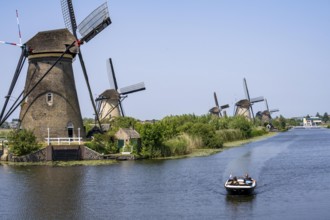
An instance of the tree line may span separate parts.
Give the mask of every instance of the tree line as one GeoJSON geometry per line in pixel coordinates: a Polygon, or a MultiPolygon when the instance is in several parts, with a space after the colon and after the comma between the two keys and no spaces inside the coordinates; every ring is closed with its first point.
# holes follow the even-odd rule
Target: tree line
{"type": "MultiPolygon", "coordinates": [[[[240,140],[262,135],[267,133],[266,124],[259,122],[254,123],[242,116],[228,117],[217,118],[211,115],[207,115],[197,116],[193,114],[186,114],[177,116],[168,116],[158,121],[151,122],[142,122],[130,117],[120,117],[116,118],[111,121],[111,129],[104,134],[95,134],[93,140],[86,144],[87,146],[97,151],[105,154],[110,153],[118,153],[120,149],[116,146],[115,135],[119,128],[133,128],[140,134],[142,142],[141,147],[133,146],[134,152],[137,155],[144,158],[152,158],[173,156],[189,154],[195,149],[200,149],[211,148],[215,149],[222,148],[225,142],[240,140]]],[[[281,130],[286,128],[286,120],[282,116],[272,121],[281,130]]]]}
{"type": "MultiPolygon", "coordinates": [[[[268,132],[266,128],[268,124],[260,121],[251,121],[242,116],[228,117],[216,117],[210,114],[206,115],[197,116],[193,114],[185,114],[176,116],[168,116],[160,120],[149,122],[143,122],[130,117],[118,117],[108,122],[111,124],[109,131],[102,133],[95,133],[92,139],[85,142],[87,146],[100,153],[107,154],[115,154],[120,152],[115,135],[119,128],[133,128],[141,135],[141,145],[133,144],[133,153],[139,157],[144,158],[152,158],[173,156],[190,154],[194,149],[217,149],[222,148],[225,142],[240,140],[262,135],[268,132]]],[[[33,131],[19,130],[12,130],[8,136],[9,143],[11,152],[17,155],[22,155],[27,154],[40,148],[41,146],[33,135],[33,131]]],[[[296,122],[285,119],[282,115],[272,120],[272,124],[279,130],[285,130],[287,125],[291,125],[296,122]]],[[[92,129],[91,124],[95,121],[92,119],[83,119],[87,132],[92,129]]]]}

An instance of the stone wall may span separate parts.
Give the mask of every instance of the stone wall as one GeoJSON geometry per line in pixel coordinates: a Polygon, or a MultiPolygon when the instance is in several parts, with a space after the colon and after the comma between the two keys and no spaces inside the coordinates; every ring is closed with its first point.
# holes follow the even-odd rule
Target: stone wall
{"type": "MultiPolygon", "coordinates": [[[[48,146],[45,148],[41,149],[36,152],[27,155],[21,156],[15,156],[11,154],[8,155],[8,161],[15,162],[36,162],[51,161],[52,159],[52,146],[48,146]]],[[[83,160],[98,160],[103,159],[102,155],[95,151],[85,146],[80,146],[81,152],[80,159],[83,160]]],[[[68,147],[70,146],[65,146],[68,148],[73,148],[74,146],[68,147]]],[[[56,148],[60,148],[60,146],[56,146],[56,148]]]]}
{"type": "Polygon", "coordinates": [[[102,159],[102,155],[95,151],[85,146],[82,148],[81,155],[81,159],[84,160],[98,160],[102,159]]]}
{"type": "Polygon", "coordinates": [[[44,148],[39,150],[38,151],[27,155],[21,156],[14,156],[11,154],[8,155],[8,161],[15,162],[37,162],[46,161],[47,149],[48,148],[44,148]]]}

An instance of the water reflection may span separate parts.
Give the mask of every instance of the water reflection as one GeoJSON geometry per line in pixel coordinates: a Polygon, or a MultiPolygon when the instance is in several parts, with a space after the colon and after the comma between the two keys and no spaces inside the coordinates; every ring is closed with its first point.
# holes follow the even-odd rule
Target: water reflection
{"type": "Polygon", "coordinates": [[[247,216],[243,219],[249,219],[247,215],[254,212],[253,211],[255,205],[254,201],[256,196],[256,194],[252,194],[250,195],[227,195],[226,198],[226,206],[227,214],[230,219],[238,219],[242,217],[243,216],[247,216]]]}
{"type": "Polygon", "coordinates": [[[243,203],[248,203],[253,202],[254,198],[255,200],[256,195],[255,192],[254,194],[248,195],[233,195],[227,194],[226,197],[226,202],[229,203],[231,204],[229,205],[233,205],[237,206],[243,203]]]}
{"type": "Polygon", "coordinates": [[[47,166],[25,167],[16,166],[12,168],[12,172],[15,173],[15,180],[13,180],[15,185],[15,190],[12,191],[13,195],[17,200],[16,204],[11,207],[13,214],[17,215],[17,219],[24,219],[26,215],[35,217],[35,219],[44,219],[48,218],[53,219],[74,218],[84,209],[81,207],[82,191],[81,186],[84,176],[84,172],[80,172],[78,167],[71,167],[67,168],[59,167],[45,167],[47,166]],[[23,209],[20,207],[26,207],[23,209]]]}

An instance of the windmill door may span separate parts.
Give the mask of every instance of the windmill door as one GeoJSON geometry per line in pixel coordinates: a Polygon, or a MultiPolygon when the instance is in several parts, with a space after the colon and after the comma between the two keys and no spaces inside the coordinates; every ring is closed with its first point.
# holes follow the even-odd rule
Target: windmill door
{"type": "Polygon", "coordinates": [[[69,122],[67,127],[68,137],[71,138],[73,137],[73,130],[74,128],[73,123],[69,122]]]}
{"type": "Polygon", "coordinates": [[[123,139],[119,139],[118,142],[118,147],[119,149],[123,147],[124,145],[124,140],[123,139]]]}

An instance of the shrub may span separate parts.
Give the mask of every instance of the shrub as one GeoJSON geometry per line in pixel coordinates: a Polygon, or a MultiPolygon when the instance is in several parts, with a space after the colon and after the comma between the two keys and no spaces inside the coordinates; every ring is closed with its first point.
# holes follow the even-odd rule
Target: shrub
{"type": "Polygon", "coordinates": [[[212,148],[216,148],[219,147],[219,143],[217,143],[219,140],[218,141],[216,136],[215,138],[215,127],[209,124],[201,123],[195,123],[189,122],[181,126],[180,130],[192,136],[201,138],[203,143],[204,147],[212,148]],[[216,146],[213,145],[216,144],[216,146]]]}
{"type": "Polygon", "coordinates": [[[257,129],[259,128],[255,129],[252,129],[251,133],[251,137],[254,137],[261,136],[267,133],[266,129],[264,128],[259,129],[261,128],[257,129]]]}
{"type": "Polygon", "coordinates": [[[247,138],[251,137],[252,125],[253,124],[244,117],[242,116],[236,116],[232,118],[232,119],[229,123],[229,128],[236,129],[238,129],[242,131],[244,135],[245,138],[247,138]]]}
{"type": "Polygon", "coordinates": [[[216,135],[220,137],[221,138],[223,142],[227,142],[239,140],[245,139],[245,135],[244,134],[241,130],[237,129],[227,129],[223,130],[220,130],[216,132],[216,135]]]}
{"type": "Polygon", "coordinates": [[[193,149],[198,148],[203,146],[203,144],[201,138],[192,136],[185,133],[173,138],[168,140],[164,142],[164,146],[162,150],[162,155],[164,156],[183,155],[191,153],[193,149]]]}
{"type": "Polygon", "coordinates": [[[220,136],[216,135],[214,135],[209,141],[207,146],[210,148],[219,148],[223,147],[223,141],[220,136]]]}
{"type": "Polygon", "coordinates": [[[165,141],[163,145],[164,145],[163,152],[162,151],[163,156],[183,155],[189,153],[188,149],[188,145],[187,140],[179,136],[180,137],[173,138],[166,141],[165,141]]]}
{"type": "Polygon", "coordinates": [[[109,154],[110,153],[118,153],[119,151],[117,144],[117,142],[115,139],[113,134],[109,134],[94,134],[94,139],[90,142],[86,143],[86,146],[99,153],[109,154]]]}
{"type": "Polygon", "coordinates": [[[37,139],[33,132],[33,131],[23,129],[21,130],[14,130],[9,133],[8,138],[10,150],[14,155],[20,156],[24,155],[29,154],[38,150],[42,147],[41,146],[37,141],[37,139]]]}

